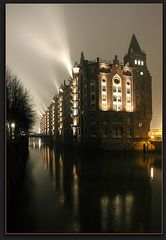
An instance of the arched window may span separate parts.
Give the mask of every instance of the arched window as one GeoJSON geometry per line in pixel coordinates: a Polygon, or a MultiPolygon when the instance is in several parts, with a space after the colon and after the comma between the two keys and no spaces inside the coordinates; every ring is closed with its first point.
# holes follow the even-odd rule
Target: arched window
{"type": "Polygon", "coordinates": [[[131,96],[132,98],[131,91],[132,91],[131,86],[131,82],[129,78],[126,82],[126,111],[131,112],[132,108],[131,109],[132,105],[132,99],[131,96]]]}
{"type": "Polygon", "coordinates": [[[112,107],[114,111],[121,111],[122,109],[122,82],[120,76],[117,74],[115,74],[112,80],[112,95],[113,103],[112,107]]]}
{"type": "Polygon", "coordinates": [[[106,111],[107,109],[107,82],[106,78],[102,78],[101,83],[101,107],[103,111],[106,111]]]}

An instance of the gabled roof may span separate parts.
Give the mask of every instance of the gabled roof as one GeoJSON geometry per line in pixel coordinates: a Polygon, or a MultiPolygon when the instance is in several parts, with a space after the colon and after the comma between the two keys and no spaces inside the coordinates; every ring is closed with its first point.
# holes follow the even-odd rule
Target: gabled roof
{"type": "Polygon", "coordinates": [[[128,51],[128,54],[133,53],[131,52],[137,53],[141,53],[142,55],[142,51],[137,40],[135,35],[133,33],[132,37],[128,51]]]}

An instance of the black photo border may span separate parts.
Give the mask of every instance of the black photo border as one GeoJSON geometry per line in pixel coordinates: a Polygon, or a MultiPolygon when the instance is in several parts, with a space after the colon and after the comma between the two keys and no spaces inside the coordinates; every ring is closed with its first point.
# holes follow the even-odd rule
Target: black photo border
{"type": "Polygon", "coordinates": [[[90,238],[98,239],[102,239],[106,238],[113,239],[147,239],[151,240],[166,239],[165,220],[166,212],[165,205],[166,183],[166,166],[165,162],[166,150],[166,143],[165,139],[166,133],[166,112],[165,108],[166,102],[166,94],[165,90],[166,86],[166,69],[164,64],[166,63],[165,43],[166,39],[165,20],[166,22],[166,2],[163,0],[142,0],[138,1],[134,0],[116,0],[106,0],[102,1],[96,0],[83,0],[85,1],[77,0],[51,0],[47,1],[41,0],[8,0],[6,1],[0,1],[0,239],[4,240],[13,239],[11,240],[21,239],[33,240],[48,239],[66,239],[70,238],[83,239],[92,239],[90,238]],[[163,100],[162,104],[163,116],[162,122],[163,124],[163,173],[163,233],[159,235],[160,234],[125,234],[127,235],[119,234],[109,234],[105,235],[95,234],[60,234],[62,235],[54,234],[29,234],[11,235],[5,234],[5,159],[6,155],[5,122],[5,64],[6,60],[5,55],[5,18],[5,5],[9,3],[13,4],[18,3],[60,3],[64,4],[71,3],[108,3],[144,3],[148,4],[149,3],[161,3],[163,6],[163,83],[163,100]]]}

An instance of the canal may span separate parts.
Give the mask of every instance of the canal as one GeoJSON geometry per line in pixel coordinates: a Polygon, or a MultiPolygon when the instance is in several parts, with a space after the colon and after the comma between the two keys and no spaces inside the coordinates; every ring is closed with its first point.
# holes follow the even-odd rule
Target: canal
{"type": "Polygon", "coordinates": [[[24,179],[19,191],[17,201],[10,209],[7,216],[7,232],[10,233],[160,233],[162,230],[162,182],[161,155],[157,154],[152,154],[148,156],[143,156],[143,154],[115,153],[102,153],[82,152],[68,148],[68,149],[43,142],[40,138],[30,138],[29,143],[29,152],[24,179]]]}

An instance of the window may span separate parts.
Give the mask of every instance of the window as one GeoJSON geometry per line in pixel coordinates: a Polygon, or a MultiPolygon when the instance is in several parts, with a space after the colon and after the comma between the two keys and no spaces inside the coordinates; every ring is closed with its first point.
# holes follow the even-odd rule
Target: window
{"type": "Polygon", "coordinates": [[[120,94],[121,91],[121,87],[118,87],[118,91],[120,94]]]}
{"type": "Polygon", "coordinates": [[[103,114],[102,118],[102,122],[107,122],[107,114],[103,114]]]}
{"type": "Polygon", "coordinates": [[[112,93],[113,97],[112,95],[113,101],[113,110],[116,111],[120,111],[121,109],[122,94],[122,90],[121,79],[119,75],[117,74],[116,73],[114,77],[113,78],[113,82],[112,80],[113,86],[113,91],[112,93]]]}
{"type": "Polygon", "coordinates": [[[122,128],[117,128],[117,136],[118,138],[122,138],[122,128]]]}
{"type": "Polygon", "coordinates": [[[95,86],[93,84],[91,87],[91,92],[94,92],[95,90],[95,86]]]}
{"type": "Polygon", "coordinates": [[[132,133],[131,128],[127,128],[127,137],[130,138],[131,136],[131,131],[132,133]]]}
{"type": "Polygon", "coordinates": [[[113,87],[113,92],[116,92],[116,87],[113,87]]]}
{"type": "Polygon", "coordinates": [[[96,120],[95,114],[93,113],[91,113],[90,116],[90,120],[91,122],[95,122],[96,120]]]}
{"type": "Polygon", "coordinates": [[[118,96],[118,102],[121,102],[121,96],[118,96]]]}
{"type": "Polygon", "coordinates": [[[144,63],[145,62],[141,61],[141,65],[144,65],[144,63]]]}
{"type": "Polygon", "coordinates": [[[140,75],[143,75],[143,72],[140,72],[140,75]]]}
{"type": "Polygon", "coordinates": [[[102,110],[106,111],[104,110],[106,110],[106,105],[104,104],[102,104],[102,110]]]}
{"type": "Polygon", "coordinates": [[[131,124],[131,118],[130,115],[127,119],[127,124],[131,124]]]}
{"type": "Polygon", "coordinates": [[[131,82],[127,81],[127,86],[130,86],[130,83],[131,82]]]}
{"type": "Polygon", "coordinates": [[[102,95],[102,101],[106,101],[106,95],[102,95]]]}
{"type": "Polygon", "coordinates": [[[101,99],[102,97],[101,101],[102,99],[102,104],[101,109],[104,111],[108,110],[107,109],[107,98],[106,83],[106,79],[103,78],[101,81],[101,99]]]}
{"type": "Polygon", "coordinates": [[[113,101],[117,101],[117,96],[113,96],[113,101]]]}
{"type": "Polygon", "coordinates": [[[140,65],[140,60],[138,60],[138,65],[140,65]]]}
{"type": "Polygon", "coordinates": [[[139,127],[143,127],[141,126],[143,125],[141,121],[138,125],[139,127]]]}
{"type": "Polygon", "coordinates": [[[115,104],[113,104],[113,110],[117,111],[115,110],[117,110],[117,105],[115,104]]]}
{"type": "Polygon", "coordinates": [[[113,127],[113,138],[122,138],[122,127],[118,128],[120,127],[117,128],[116,126],[114,129],[113,127]]]}
{"type": "Polygon", "coordinates": [[[106,85],[106,80],[104,79],[102,79],[102,84],[103,86],[106,85]]]}
{"type": "Polygon", "coordinates": [[[127,91],[128,94],[130,94],[130,88],[128,88],[127,91]]]}
{"type": "Polygon", "coordinates": [[[115,84],[119,84],[120,82],[121,81],[117,78],[115,78],[114,81],[115,84]]]}
{"type": "Polygon", "coordinates": [[[107,127],[105,125],[102,129],[102,137],[105,138],[107,137],[107,127]]]}
{"type": "Polygon", "coordinates": [[[73,115],[76,116],[78,113],[78,109],[74,109],[73,111],[73,115]]]}
{"type": "Polygon", "coordinates": [[[91,125],[91,136],[94,137],[96,136],[96,129],[95,125],[91,125]]]}
{"type": "Polygon", "coordinates": [[[117,128],[114,128],[113,131],[113,138],[117,138],[117,128]]]}
{"type": "Polygon", "coordinates": [[[91,101],[95,101],[95,95],[93,95],[95,94],[91,95],[91,101]]]}
{"type": "Polygon", "coordinates": [[[134,63],[137,64],[137,60],[135,60],[134,63]]]}
{"type": "Polygon", "coordinates": [[[126,109],[129,113],[131,110],[131,106],[129,105],[127,105],[126,109]]]}
{"type": "Polygon", "coordinates": [[[121,111],[122,110],[122,106],[120,105],[118,105],[118,111],[121,111]]]}
{"type": "Polygon", "coordinates": [[[127,97],[127,103],[130,103],[131,99],[130,97],[127,97]]]}

